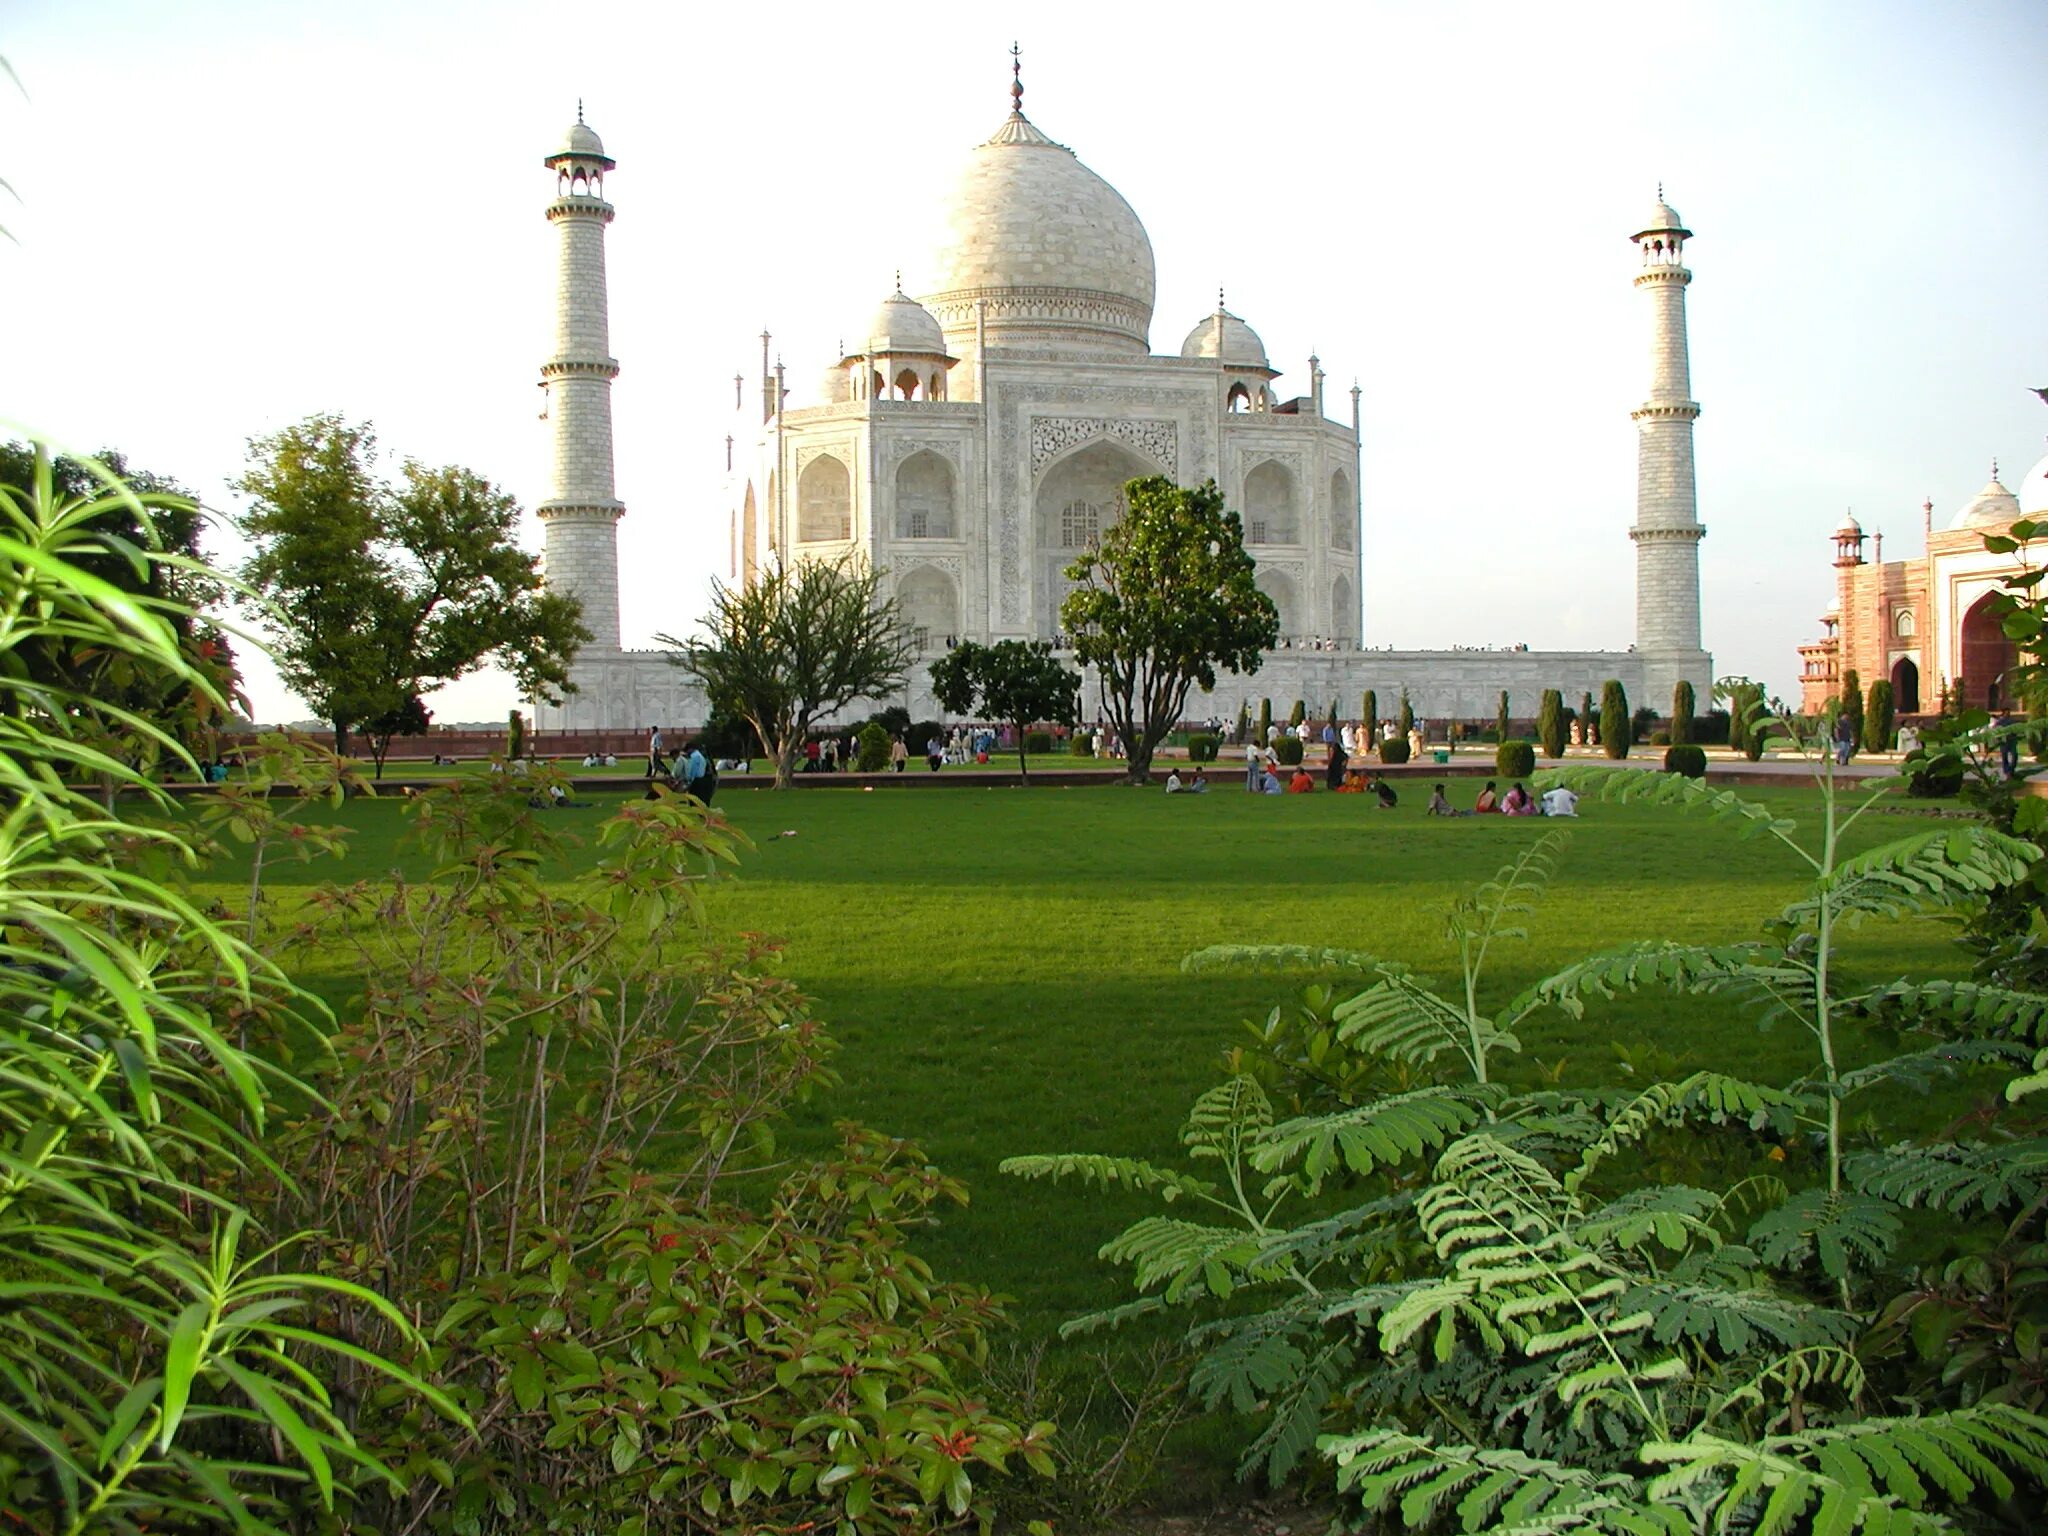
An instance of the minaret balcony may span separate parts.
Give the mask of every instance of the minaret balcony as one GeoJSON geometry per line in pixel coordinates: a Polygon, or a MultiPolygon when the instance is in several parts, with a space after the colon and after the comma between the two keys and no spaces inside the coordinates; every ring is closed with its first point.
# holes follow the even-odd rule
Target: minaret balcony
{"type": "Polygon", "coordinates": [[[615,219],[615,208],[600,198],[573,195],[557,198],[546,209],[546,217],[551,221],[569,218],[594,219],[607,224],[615,219]]]}
{"type": "Polygon", "coordinates": [[[1695,523],[1686,525],[1644,527],[1640,526],[1629,528],[1629,539],[1641,543],[1696,543],[1704,537],[1706,530],[1704,525],[1695,523]]]}
{"type": "Polygon", "coordinates": [[[1701,406],[1695,400],[1648,402],[1631,412],[1631,419],[1636,421],[1649,420],[1696,420],[1701,413],[1701,406]]]}
{"type": "Polygon", "coordinates": [[[570,377],[584,377],[606,379],[615,378],[620,371],[620,366],[615,358],[591,359],[579,359],[559,358],[543,363],[540,370],[543,380],[570,377]]]}

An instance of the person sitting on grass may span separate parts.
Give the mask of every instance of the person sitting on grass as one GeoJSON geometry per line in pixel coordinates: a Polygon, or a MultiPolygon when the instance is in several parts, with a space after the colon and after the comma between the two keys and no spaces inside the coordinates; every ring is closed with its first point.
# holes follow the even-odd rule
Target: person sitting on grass
{"type": "Polygon", "coordinates": [[[1177,770],[1170,770],[1165,783],[1165,793],[1174,794],[1182,793],[1185,787],[1182,782],[1177,770]]]}
{"type": "Polygon", "coordinates": [[[1567,787],[1560,785],[1544,793],[1540,800],[1542,815],[1554,817],[1576,817],[1577,794],[1567,787]]]}
{"type": "Polygon", "coordinates": [[[1501,814],[1512,816],[1528,814],[1529,802],[1526,792],[1518,782],[1512,785],[1501,801],[1499,809],[1501,814]]]}
{"type": "Polygon", "coordinates": [[[1335,792],[1351,794],[1364,794],[1367,790],[1367,777],[1363,770],[1354,767],[1347,769],[1344,781],[1335,792]]]}
{"type": "Polygon", "coordinates": [[[1287,792],[1291,794],[1305,794],[1312,793],[1314,789],[1314,782],[1304,766],[1297,765],[1287,787],[1287,792]]]}
{"type": "Polygon", "coordinates": [[[1199,794],[1208,792],[1209,785],[1203,769],[1198,766],[1193,770],[1191,780],[1186,787],[1186,792],[1199,794]]]}
{"type": "Polygon", "coordinates": [[[1285,792],[1284,788],[1276,774],[1269,767],[1262,772],[1259,793],[1266,795],[1280,795],[1285,792]]]}
{"type": "Polygon", "coordinates": [[[1447,798],[1445,784],[1437,783],[1434,788],[1426,809],[1426,814],[1433,816],[1455,817],[1465,814],[1453,808],[1447,798]]]}
{"type": "Polygon", "coordinates": [[[1396,809],[1398,798],[1397,794],[1391,783],[1382,775],[1375,775],[1371,783],[1371,787],[1381,809],[1396,809]]]}
{"type": "Polygon", "coordinates": [[[1488,780],[1474,803],[1473,814],[1497,814],[1500,808],[1496,790],[1496,781],[1488,780]]]}

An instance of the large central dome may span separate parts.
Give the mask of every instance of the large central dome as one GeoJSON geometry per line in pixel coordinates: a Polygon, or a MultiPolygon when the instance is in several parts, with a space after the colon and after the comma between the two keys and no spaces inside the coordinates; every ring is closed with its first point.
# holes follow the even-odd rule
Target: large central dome
{"type": "Polygon", "coordinates": [[[939,319],[955,354],[974,343],[978,301],[984,304],[989,344],[1038,352],[1099,352],[1145,354],[1155,291],[1155,263],[1149,239],[1136,214],[1114,188],[1015,111],[995,134],[972,152],[947,209],[935,283],[922,302],[939,319]]]}

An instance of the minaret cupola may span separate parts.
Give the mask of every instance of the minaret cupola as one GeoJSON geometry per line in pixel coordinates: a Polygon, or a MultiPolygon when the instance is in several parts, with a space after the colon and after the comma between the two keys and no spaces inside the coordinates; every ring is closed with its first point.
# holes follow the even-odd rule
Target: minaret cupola
{"type": "Polygon", "coordinates": [[[948,353],[944,333],[935,316],[903,292],[899,271],[894,291],[883,300],[866,326],[864,346],[842,356],[840,367],[850,377],[852,398],[865,400],[944,401],[947,397],[947,374],[958,359],[948,353]]]}
{"type": "Polygon", "coordinates": [[[1219,369],[1225,411],[1271,411],[1275,402],[1269,384],[1279,373],[1271,367],[1261,338],[1246,322],[1226,309],[1223,290],[1219,288],[1216,312],[1197,323],[1184,340],[1180,354],[1184,359],[1212,361],[1219,369]]]}
{"type": "Polygon", "coordinates": [[[1860,566],[1865,563],[1863,549],[1866,535],[1852,513],[1845,516],[1844,524],[1835,531],[1833,538],[1836,548],[1835,566],[1840,567],[1860,566]]]}
{"type": "Polygon", "coordinates": [[[603,176],[617,163],[606,155],[599,135],[584,122],[582,103],[579,99],[577,121],[566,130],[561,147],[545,158],[543,164],[558,173],[557,195],[562,198],[577,197],[603,201],[603,176]]]}

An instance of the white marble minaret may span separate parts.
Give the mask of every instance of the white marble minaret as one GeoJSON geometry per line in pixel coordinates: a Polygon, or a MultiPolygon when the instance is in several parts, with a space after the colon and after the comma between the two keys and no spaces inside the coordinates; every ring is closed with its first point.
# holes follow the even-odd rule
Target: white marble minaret
{"type": "Polygon", "coordinates": [[[1698,548],[1705,531],[1698,520],[1692,425],[1701,409],[1691,398],[1685,296],[1691,276],[1682,259],[1684,241],[1691,235],[1664,199],[1660,185],[1657,207],[1647,227],[1630,237],[1641,249],[1642,269],[1633,282],[1653,303],[1649,398],[1631,415],[1638,428],[1637,517],[1629,533],[1637,548],[1637,649],[1642,659],[1645,697],[1632,702],[1667,711],[1674,685],[1682,679],[1692,682],[1700,711],[1710,708],[1712,663],[1702,648],[1698,548]]]}
{"type": "Polygon", "coordinates": [[[541,367],[553,448],[550,491],[537,511],[546,529],[546,578],[550,589],[574,594],[582,602],[582,622],[592,636],[583,653],[619,651],[620,643],[616,525],[625,508],[615,498],[610,389],[619,368],[609,349],[604,239],[615,210],[603,198],[603,178],[616,162],[606,156],[599,136],[583,122],[580,102],[577,121],[567,131],[563,145],[543,162],[557,174],[556,192],[545,213],[560,235],[554,354],[541,367]]]}

